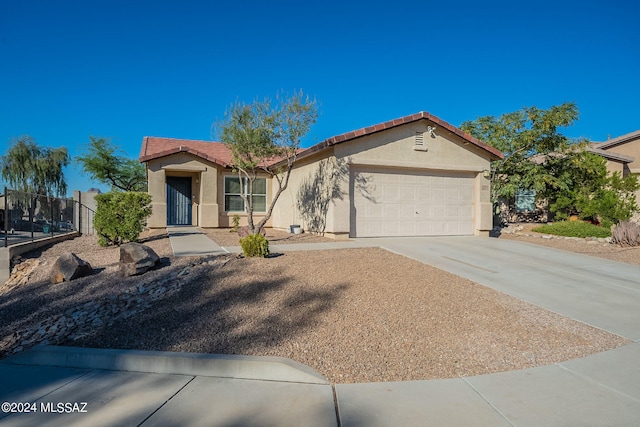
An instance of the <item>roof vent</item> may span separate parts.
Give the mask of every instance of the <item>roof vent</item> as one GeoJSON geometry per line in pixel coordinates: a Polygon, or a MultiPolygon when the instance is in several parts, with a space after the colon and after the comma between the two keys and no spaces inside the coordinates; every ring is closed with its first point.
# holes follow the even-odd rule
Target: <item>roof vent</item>
{"type": "Polygon", "coordinates": [[[414,146],[413,149],[417,151],[428,151],[428,150],[424,143],[424,132],[415,132],[414,146]]]}

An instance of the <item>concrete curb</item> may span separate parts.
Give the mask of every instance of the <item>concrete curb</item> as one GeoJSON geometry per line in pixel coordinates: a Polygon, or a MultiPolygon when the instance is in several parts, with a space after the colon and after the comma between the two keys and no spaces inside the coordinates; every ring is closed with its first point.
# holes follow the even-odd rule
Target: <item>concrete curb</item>
{"type": "Polygon", "coordinates": [[[7,364],[52,366],[76,368],[187,375],[226,378],[327,385],[329,381],[323,376],[309,367],[287,358],[275,357],[231,355],[218,355],[194,353],[103,349],[39,345],[26,351],[9,357],[0,361],[7,364]]]}

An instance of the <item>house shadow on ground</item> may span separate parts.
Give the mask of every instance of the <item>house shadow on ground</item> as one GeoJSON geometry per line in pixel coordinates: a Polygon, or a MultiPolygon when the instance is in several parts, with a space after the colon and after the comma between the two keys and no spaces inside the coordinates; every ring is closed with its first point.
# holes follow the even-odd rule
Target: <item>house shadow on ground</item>
{"type": "Polygon", "coordinates": [[[180,351],[217,354],[274,355],[274,350],[299,334],[316,326],[323,313],[330,309],[346,288],[347,284],[337,284],[321,289],[306,289],[297,285],[295,279],[276,269],[270,269],[267,275],[254,267],[257,263],[273,261],[233,258],[227,264],[210,266],[205,264],[192,266],[189,273],[174,279],[183,281],[179,291],[155,302],[133,317],[119,319],[107,325],[92,330],[79,340],[62,340],[59,344],[88,347],[168,351],[180,351]]]}

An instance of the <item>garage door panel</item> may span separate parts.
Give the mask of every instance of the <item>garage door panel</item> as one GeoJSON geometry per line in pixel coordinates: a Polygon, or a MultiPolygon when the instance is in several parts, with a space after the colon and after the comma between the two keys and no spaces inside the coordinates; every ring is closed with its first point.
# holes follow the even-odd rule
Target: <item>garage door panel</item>
{"type": "Polygon", "coordinates": [[[403,235],[414,235],[416,231],[416,227],[414,222],[404,222],[400,223],[400,233],[403,235]]]}
{"type": "Polygon", "coordinates": [[[456,188],[457,189],[446,189],[445,194],[446,195],[445,200],[449,202],[458,202],[463,200],[461,196],[461,192],[460,190],[456,188]]]}
{"type": "Polygon", "coordinates": [[[430,188],[425,185],[421,186],[416,189],[416,199],[419,200],[431,200],[432,196],[432,192],[431,188],[430,188]]]}
{"type": "Polygon", "coordinates": [[[400,206],[400,217],[401,219],[406,221],[407,220],[413,221],[415,217],[416,213],[415,205],[411,204],[403,204],[401,205],[400,206]]]}
{"type": "Polygon", "coordinates": [[[396,204],[384,204],[383,213],[384,211],[384,218],[393,218],[397,219],[400,215],[400,210],[398,205],[396,204]]]}
{"type": "Polygon", "coordinates": [[[392,236],[395,235],[399,235],[400,233],[400,229],[399,225],[401,225],[397,222],[396,221],[392,222],[384,222],[384,226],[383,227],[384,231],[384,235],[392,236]]]}
{"type": "Polygon", "coordinates": [[[396,202],[400,200],[400,195],[397,186],[391,185],[385,185],[381,187],[382,189],[380,196],[383,200],[390,202],[391,201],[396,201],[396,202]]]}
{"type": "Polygon", "coordinates": [[[473,234],[474,228],[473,208],[474,180],[472,174],[451,175],[408,171],[404,173],[377,171],[354,172],[354,181],[366,176],[368,188],[367,193],[356,190],[352,196],[352,235],[359,237],[433,235],[466,235],[473,234]]]}
{"type": "Polygon", "coordinates": [[[445,190],[442,188],[432,188],[432,196],[431,200],[435,202],[440,201],[444,201],[445,199],[445,190]]]}
{"type": "Polygon", "coordinates": [[[458,206],[452,205],[446,205],[445,208],[445,215],[448,217],[455,217],[455,218],[459,217],[459,210],[458,206]]]}
{"type": "Polygon", "coordinates": [[[399,197],[400,201],[406,203],[406,202],[413,203],[415,200],[416,196],[416,192],[415,188],[410,186],[403,185],[398,189],[399,197]]]}
{"type": "Polygon", "coordinates": [[[435,204],[430,207],[429,214],[429,215],[434,221],[438,218],[442,218],[446,215],[445,209],[445,205],[437,205],[435,204]]]}
{"type": "Polygon", "coordinates": [[[366,205],[365,206],[365,215],[370,218],[379,218],[381,219],[384,215],[384,205],[382,204],[374,203],[370,203],[366,205]]]}
{"type": "Polygon", "coordinates": [[[432,234],[431,231],[431,224],[428,222],[420,221],[416,223],[415,231],[415,235],[422,236],[427,236],[432,234]]]}

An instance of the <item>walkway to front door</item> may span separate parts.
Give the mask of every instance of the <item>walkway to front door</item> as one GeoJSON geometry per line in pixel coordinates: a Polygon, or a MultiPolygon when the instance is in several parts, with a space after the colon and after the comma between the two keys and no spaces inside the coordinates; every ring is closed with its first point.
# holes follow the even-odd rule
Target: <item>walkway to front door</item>
{"type": "Polygon", "coordinates": [[[167,231],[174,255],[175,257],[184,256],[198,256],[221,255],[229,252],[219,246],[205,235],[201,230],[195,227],[172,226],[167,228],[167,231]]]}

